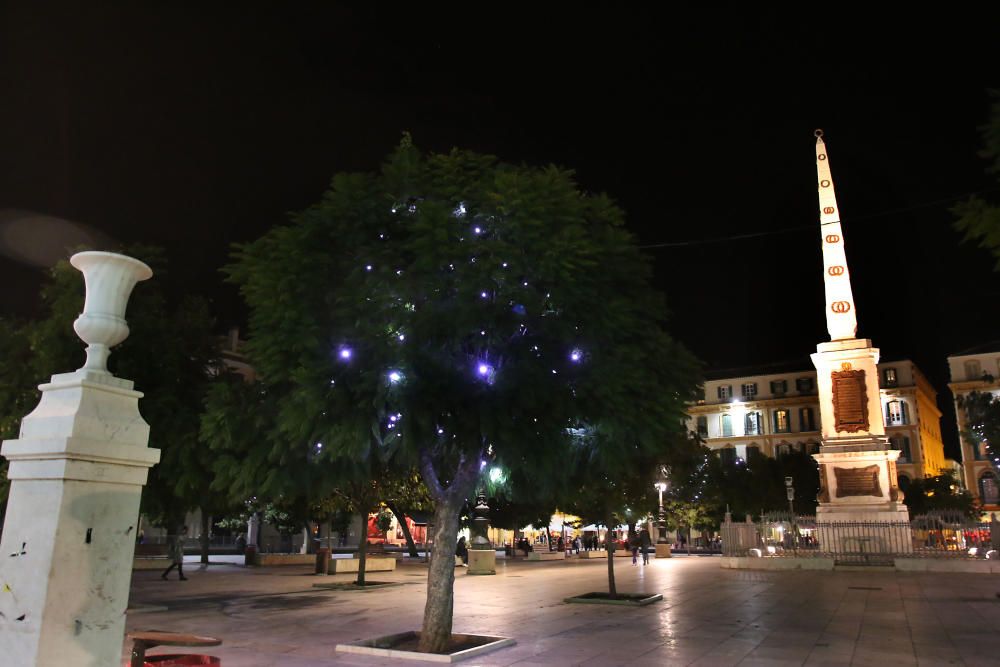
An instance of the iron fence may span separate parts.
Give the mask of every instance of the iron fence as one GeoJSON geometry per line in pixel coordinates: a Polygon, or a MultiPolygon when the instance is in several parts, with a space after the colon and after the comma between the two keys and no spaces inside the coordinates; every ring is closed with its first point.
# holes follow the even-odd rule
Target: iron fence
{"type": "Polygon", "coordinates": [[[721,527],[723,550],[725,556],[832,558],[838,563],[889,564],[896,558],[952,558],[969,559],[1000,558],[1000,524],[976,522],[961,516],[945,514],[922,515],[909,522],[897,521],[829,521],[817,522],[816,517],[785,515],[763,515],[758,522],[724,522],[721,527]]]}

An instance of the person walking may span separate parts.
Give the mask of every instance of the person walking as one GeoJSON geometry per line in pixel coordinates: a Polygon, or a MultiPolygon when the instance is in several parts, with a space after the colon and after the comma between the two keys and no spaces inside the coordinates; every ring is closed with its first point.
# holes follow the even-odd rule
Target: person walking
{"type": "Polygon", "coordinates": [[[649,561],[649,549],[651,545],[651,536],[647,528],[643,528],[640,533],[639,539],[643,565],[648,565],[649,561]]]}
{"type": "Polygon", "coordinates": [[[172,561],[170,566],[162,573],[161,578],[166,581],[169,573],[176,567],[181,581],[187,580],[183,572],[184,546],[184,539],[187,535],[187,527],[185,526],[180,528],[177,535],[168,536],[168,555],[172,561]]]}

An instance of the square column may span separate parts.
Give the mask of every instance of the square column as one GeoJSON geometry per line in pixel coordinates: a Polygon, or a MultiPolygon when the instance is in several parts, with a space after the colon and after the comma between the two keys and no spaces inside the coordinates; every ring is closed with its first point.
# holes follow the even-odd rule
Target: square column
{"type": "Polygon", "coordinates": [[[42,398],[35,410],[22,421],[19,439],[5,441],[0,453],[9,460],[10,494],[0,546],[0,635],[4,664],[30,666],[78,665],[82,667],[119,665],[136,537],[140,495],[150,467],[159,460],[160,450],[147,448],[149,428],[139,413],[137,401],[143,394],[132,389],[133,383],[102,372],[83,369],[72,373],[54,375],[49,383],[41,385],[42,398]]]}
{"type": "Polygon", "coordinates": [[[889,448],[882,414],[877,367],[880,352],[866,339],[847,339],[820,344],[811,358],[817,370],[817,384],[823,432],[820,453],[813,455],[819,465],[820,488],[817,522],[818,537],[824,549],[837,552],[867,551],[900,553],[912,551],[908,512],[897,484],[896,462],[901,452],[889,448]],[[867,530],[864,523],[879,523],[867,530]],[[853,524],[847,529],[837,524],[853,524]]]}

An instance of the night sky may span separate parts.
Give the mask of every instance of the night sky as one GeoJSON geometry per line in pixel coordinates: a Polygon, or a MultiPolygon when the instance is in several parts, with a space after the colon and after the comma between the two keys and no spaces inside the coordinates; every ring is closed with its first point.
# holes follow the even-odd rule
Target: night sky
{"type": "Polygon", "coordinates": [[[672,331],[713,369],[801,359],[804,369],[825,331],[813,129],[824,128],[840,205],[862,336],[872,338],[886,359],[913,358],[944,395],[941,408],[950,413],[945,355],[997,338],[1000,280],[987,253],[960,241],[947,208],[974,191],[996,199],[1000,192],[977,154],[993,88],[1000,88],[994,15],[872,18],[807,16],[766,8],[744,15],[619,9],[588,12],[495,5],[492,11],[337,7],[332,3],[275,3],[264,9],[241,3],[136,3],[121,3],[119,8],[0,3],[0,315],[32,315],[42,271],[25,255],[56,256],[70,239],[56,220],[17,225],[29,212],[70,221],[94,237],[167,246],[175,279],[214,298],[221,331],[244,317],[236,295],[218,276],[231,243],[250,240],[317,200],[336,171],[375,169],[406,129],[420,147],[442,151],[456,145],[531,164],[555,163],[575,170],[584,189],[610,193],[627,212],[629,226],[648,249],[672,311],[672,331]]]}

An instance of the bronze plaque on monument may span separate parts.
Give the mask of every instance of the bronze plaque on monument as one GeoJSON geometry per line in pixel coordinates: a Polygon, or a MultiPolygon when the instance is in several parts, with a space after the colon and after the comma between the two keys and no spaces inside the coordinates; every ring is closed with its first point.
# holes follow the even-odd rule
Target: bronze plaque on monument
{"type": "Polygon", "coordinates": [[[879,481],[879,465],[872,465],[861,468],[844,468],[834,467],[833,471],[836,479],[836,497],[863,496],[883,496],[879,481]]]}
{"type": "Polygon", "coordinates": [[[867,404],[868,400],[864,370],[844,370],[831,372],[835,428],[839,432],[856,432],[862,430],[867,431],[869,427],[867,404]]]}

